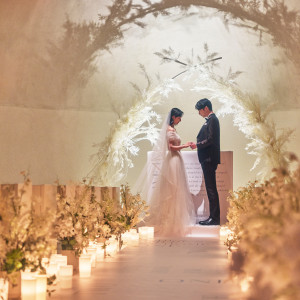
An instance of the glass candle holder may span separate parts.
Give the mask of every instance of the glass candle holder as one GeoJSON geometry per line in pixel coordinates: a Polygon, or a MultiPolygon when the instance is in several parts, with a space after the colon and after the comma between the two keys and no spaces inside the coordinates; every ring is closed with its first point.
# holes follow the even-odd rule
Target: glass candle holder
{"type": "Polygon", "coordinates": [[[103,243],[100,243],[96,245],[97,250],[96,253],[96,261],[99,262],[104,260],[104,252],[103,243]]]}
{"type": "Polygon", "coordinates": [[[81,278],[87,278],[91,276],[91,255],[85,254],[86,255],[81,255],[79,258],[79,274],[81,278]]]}
{"type": "Polygon", "coordinates": [[[35,274],[36,282],[36,300],[46,300],[47,294],[47,275],[43,275],[40,274],[36,275],[35,274]]]}
{"type": "Polygon", "coordinates": [[[92,267],[96,267],[96,260],[97,248],[95,247],[90,247],[86,248],[86,250],[87,254],[91,255],[91,261],[92,267]]]}
{"type": "Polygon", "coordinates": [[[26,272],[22,272],[21,275],[21,296],[22,300],[29,300],[36,299],[36,281],[35,273],[26,272]]]}
{"type": "Polygon", "coordinates": [[[59,284],[62,289],[68,289],[72,288],[73,270],[73,266],[71,265],[64,265],[59,267],[59,284]]]}
{"type": "Polygon", "coordinates": [[[142,239],[149,239],[154,238],[154,227],[142,226],[144,227],[139,227],[138,229],[139,233],[139,237],[142,239]]]}

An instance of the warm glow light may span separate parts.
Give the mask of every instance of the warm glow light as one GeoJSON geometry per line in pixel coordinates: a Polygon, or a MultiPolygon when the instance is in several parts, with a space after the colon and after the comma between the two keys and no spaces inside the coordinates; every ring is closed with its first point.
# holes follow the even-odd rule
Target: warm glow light
{"type": "Polygon", "coordinates": [[[57,263],[59,267],[60,266],[63,265],[67,265],[67,256],[66,256],[59,254],[52,254],[50,258],[50,262],[57,263]]]}
{"type": "Polygon", "coordinates": [[[8,280],[4,280],[3,278],[0,278],[0,299],[7,300],[8,298],[8,289],[9,285],[8,280]]]}
{"type": "Polygon", "coordinates": [[[64,266],[60,266],[59,271],[59,284],[62,289],[67,289],[72,288],[73,265],[65,265],[64,266]]]}
{"type": "Polygon", "coordinates": [[[148,239],[154,238],[154,227],[150,227],[144,226],[143,227],[139,227],[138,229],[139,233],[139,237],[141,238],[148,239]]]}
{"type": "Polygon", "coordinates": [[[86,278],[91,276],[91,255],[86,254],[79,256],[79,269],[80,277],[84,278],[84,277],[86,278]]]}
{"type": "Polygon", "coordinates": [[[47,275],[35,275],[36,281],[36,300],[46,300],[47,292],[47,275]]]}
{"type": "Polygon", "coordinates": [[[106,255],[113,256],[118,252],[118,241],[113,237],[108,240],[108,243],[106,247],[106,255]]]}
{"type": "Polygon", "coordinates": [[[97,262],[105,260],[104,259],[104,252],[103,243],[98,243],[100,244],[96,244],[97,251],[96,252],[96,260],[97,262]]]}
{"type": "Polygon", "coordinates": [[[46,268],[48,266],[49,262],[49,258],[46,257],[42,258],[42,259],[41,263],[44,268],[46,268]]]}
{"type": "Polygon", "coordinates": [[[222,226],[221,225],[219,234],[220,236],[220,240],[223,241],[232,239],[232,234],[233,232],[226,226],[222,226]]]}
{"type": "Polygon", "coordinates": [[[55,262],[49,262],[51,263],[47,266],[46,271],[47,275],[51,276],[56,275],[57,277],[58,269],[58,264],[55,262]]]}
{"type": "Polygon", "coordinates": [[[25,272],[21,272],[21,292],[22,300],[29,300],[36,299],[36,284],[37,280],[35,276],[37,274],[35,273],[25,272]]]}
{"type": "Polygon", "coordinates": [[[227,236],[231,233],[233,232],[226,226],[221,226],[220,229],[220,236],[227,236]]]}
{"type": "Polygon", "coordinates": [[[253,280],[253,277],[248,276],[244,278],[240,281],[240,285],[242,292],[246,293],[249,289],[250,288],[250,284],[253,280]]]}
{"type": "Polygon", "coordinates": [[[131,230],[127,231],[123,234],[122,235],[122,239],[124,242],[124,243],[129,245],[138,244],[139,240],[139,234],[138,234],[136,229],[129,229],[131,230]]]}
{"type": "Polygon", "coordinates": [[[95,247],[90,247],[86,248],[86,250],[87,254],[91,255],[91,259],[92,267],[96,267],[96,260],[97,248],[95,247]]]}

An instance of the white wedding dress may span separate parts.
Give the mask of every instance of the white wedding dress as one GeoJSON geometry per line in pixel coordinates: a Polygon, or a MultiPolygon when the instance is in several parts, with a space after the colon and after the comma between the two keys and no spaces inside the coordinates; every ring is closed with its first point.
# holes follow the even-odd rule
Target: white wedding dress
{"type": "MultiPolygon", "coordinates": [[[[180,151],[175,151],[167,150],[166,155],[163,160],[154,190],[151,192],[150,201],[150,216],[147,223],[155,227],[155,233],[157,236],[170,237],[181,237],[187,235],[187,226],[195,224],[195,210],[191,194],[188,186],[184,163],[180,151]]],[[[178,134],[174,131],[167,130],[165,137],[167,146],[170,143],[176,146],[181,145],[181,140],[178,134]]]]}

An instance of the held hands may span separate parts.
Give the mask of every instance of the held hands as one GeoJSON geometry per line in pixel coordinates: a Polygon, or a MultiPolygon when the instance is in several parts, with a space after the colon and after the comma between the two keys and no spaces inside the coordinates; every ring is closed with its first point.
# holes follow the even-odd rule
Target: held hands
{"type": "Polygon", "coordinates": [[[189,147],[193,150],[197,148],[196,144],[193,142],[190,142],[186,143],[186,146],[189,147]]]}
{"type": "Polygon", "coordinates": [[[193,142],[190,143],[190,148],[193,150],[197,148],[197,145],[193,142]]]}

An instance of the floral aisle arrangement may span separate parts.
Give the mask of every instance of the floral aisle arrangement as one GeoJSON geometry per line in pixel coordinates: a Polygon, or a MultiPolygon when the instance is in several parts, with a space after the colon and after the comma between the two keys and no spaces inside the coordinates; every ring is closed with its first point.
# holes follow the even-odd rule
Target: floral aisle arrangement
{"type": "MultiPolygon", "coordinates": [[[[99,217],[99,235],[106,240],[113,235],[117,236],[119,243],[119,250],[122,246],[122,234],[128,230],[134,228],[138,223],[142,222],[147,215],[148,206],[147,206],[145,201],[140,198],[142,197],[138,194],[134,195],[131,192],[130,188],[127,183],[126,185],[121,185],[120,192],[120,200],[118,201],[111,196],[108,189],[103,189],[102,200],[100,203],[101,213],[99,217]]],[[[105,248],[105,242],[104,245],[105,248]]]]}
{"type": "Polygon", "coordinates": [[[299,240],[300,232],[300,165],[295,172],[290,172],[283,168],[274,170],[274,176],[260,184],[254,182],[232,194],[229,199],[230,203],[230,207],[228,215],[228,227],[232,230],[232,234],[228,237],[227,244],[230,249],[237,247],[244,257],[243,262],[239,271],[239,275],[246,278],[250,287],[249,294],[249,299],[286,299],[284,300],[300,299],[300,244],[299,240]]]}
{"type": "Polygon", "coordinates": [[[142,199],[140,194],[133,195],[127,183],[126,185],[121,185],[120,196],[121,194],[121,213],[119,218],[119,222],[124,225],[123,226],[126,231],[133,228],[140,223],[149,215],[148,212],[149,207],[146,205],[146,201],[142,199]]]}
{"type": "Polygon", "coordinates": [[[149,214],[148,211],[149,207],[146,205],[146,201],[142,199],[140,194],[133,195],[127,183],[126,185],[121,185],[120,193],[121,199],[120,197],[121,206],[120,213],[118,217],[118,222],[121,226],[122,230],[119,234],[120,247],[122,245],[121,234],[134,228],[146,218],[149,214]]]}
{"type": "Polygon", "coordinates": [[[57,203],[57,213],[55,225],[55,232],[59,241],[61,242],[62,250],[74,250],[77,256],[78,256],[82,253],[83,249],[89,245],[89,241],[95,238],[98,216],[100,214],[99,207],[99,203],[97,203],[93,188],[88,184],[84,182],[83,184],[79,185],[65,186],[58,184],[57,203]]]}
{"type": "Polygon", "coordinates": [[[24,177],[24,184],[18,192],[15,185],[2,185],[0,193],[0,270],[3,276],[8,278],[15,285],[18,272],[25,270],[42,274],[46,274],[46,270],[42,264],[42,257],[49,257],[53,250],[51,244],[51,235],[53,231],[53,222],[55,216],[48,213],[37,213],[35,203],[35,199],[30,199],[32,203],[25,203],[24,198],[26,193],[26,189],[31,183],[26,173],[21,173],[24,177]]]}

